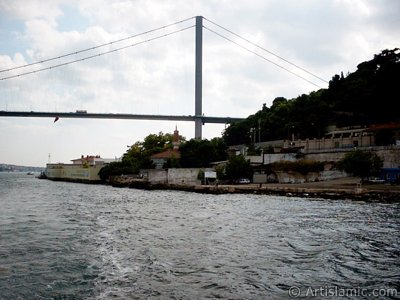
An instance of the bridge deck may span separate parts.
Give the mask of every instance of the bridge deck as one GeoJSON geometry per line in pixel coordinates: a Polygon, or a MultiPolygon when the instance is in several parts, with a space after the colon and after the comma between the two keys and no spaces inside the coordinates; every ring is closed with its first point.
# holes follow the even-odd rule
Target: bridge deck
{"type": "Polygon", "coordinates": [[[244,120],[244,118],[240,118],[204,116],[199,116],[185,115],[181,116],[177,115],[152,115],[132,114],[110,113],[97,113],[75,112],[55,112],[11,111],[0,111],[0,117],[44,117],[53,118],[57,117],[62,118],[77,118],[100,119],[121,119],[144,120],[153,120],[176,121],[195,121],[200,119],[203,124],[208,123],[215,123],[228,124],[244,120]]]}

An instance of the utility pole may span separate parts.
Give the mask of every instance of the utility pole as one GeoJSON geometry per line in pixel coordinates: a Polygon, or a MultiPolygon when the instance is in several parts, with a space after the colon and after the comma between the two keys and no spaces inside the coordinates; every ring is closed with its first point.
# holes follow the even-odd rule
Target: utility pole
{"type": "Polygon", "coordinates": [[[195,118],[196,116],[195,123],[195,139],[202,139],[202,79],[202,34],[203,24],[202,26],[203,16],[196,16],[196,25],[195,30],[196,34],[195,39],[195,118]]]}

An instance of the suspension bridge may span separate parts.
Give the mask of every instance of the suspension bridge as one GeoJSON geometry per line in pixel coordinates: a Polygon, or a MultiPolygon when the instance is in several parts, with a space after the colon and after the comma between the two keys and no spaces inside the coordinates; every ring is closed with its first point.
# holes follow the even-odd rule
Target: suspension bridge
{"type": "MultiPolygon", "coordinates": [[[[318,87],[318,85],[302,76],[281,65],[276,63],[246,47],[207,27],[203,26],[203,16],[195,16],[195,25],[137,43],[107,51],[97,54],[47,67],[19,73],[19,74],[0,77],[0,81],[7,80],[68,65],[74,63],[104,55],[130,47],[136,46],[145,42],[150,42],[156,39],[163,37],[191,28],[195,27],[195,86],[194,94],[195,110],[193,115],[164,115],[142,114],[112,113],[88,113],[87,111],[65,112],[48,112],[26,111],[0,111],[0,117],[23,117],[46,118],[78,118],[101,119],[162,120],[163,121],[190,121],[195,123],[195,139],[202,139],[202,126],[206,123],[211,123],[230,124],[244,119],[245,118],[229,117],[205,116],[202,111],[202,75],[203,47],[203,28],[223,38],[284,70],[318,87]]],[[[48,59],[4,70],[0,70],[0,74],[51,61],[103,47],[144,34],[148,33],[186,21],[192,18],[181,21],[126,38],[74,52],[48,59]]],[[[216,26],[221,28],[233,35],[260,49],[269,53],[291,65],[326,83],[325,80],[298,66],[262,47],[209,20],[207,20],[216,26]]]]}

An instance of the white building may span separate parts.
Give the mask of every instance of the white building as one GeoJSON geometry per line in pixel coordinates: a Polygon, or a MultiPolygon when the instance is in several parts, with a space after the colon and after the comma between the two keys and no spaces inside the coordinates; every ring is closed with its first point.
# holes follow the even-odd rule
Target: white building
{"type": "Polygon", "coordinates": [[[95,156],[86,156],[86,157],[82,155],[81,158],[71,160],[73,164],[56,163],[54,164],[50,163],[46,165],[46,175],[48,179],[65,181],[88,182],[100,182],[101,180],[98,174],[101,168],[106,164],[114,161],[118,161],[118,159],[105,159],[100,157],[99,155],[95,156]]]}

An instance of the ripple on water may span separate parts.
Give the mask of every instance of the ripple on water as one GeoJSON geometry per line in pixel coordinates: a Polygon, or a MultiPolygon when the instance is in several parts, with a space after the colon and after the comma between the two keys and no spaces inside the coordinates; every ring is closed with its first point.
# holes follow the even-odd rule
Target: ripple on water
{"type": "Polygon", "coordinates": [[[131,299],[154,298],[198,299],[217,298],[240,299],[287,299],[290,286],[327,286],[376,288],[399,287],[399,204],[360,203],[251,195],[207,195],[168,191],[146,191],[37,180],[22,176],[0,174],[0,239],[0,298],[91,299],[131,299]]]}

